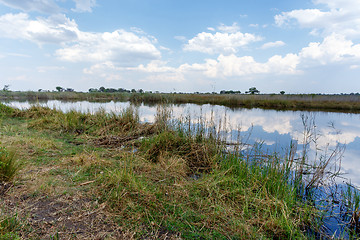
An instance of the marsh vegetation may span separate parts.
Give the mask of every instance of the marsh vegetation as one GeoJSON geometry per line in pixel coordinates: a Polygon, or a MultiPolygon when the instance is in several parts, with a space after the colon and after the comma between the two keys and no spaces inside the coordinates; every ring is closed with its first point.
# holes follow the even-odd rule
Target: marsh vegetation
{"type": "Polygon", "coordinates": [[[140,103],[155,104],[168,103],[181,104],[185,103],[222,105],[234,108],[255,108],[285,110],[301,110],[324,111],[355,112],[360,112],[360,94],[331,95],[311,94],[220,94],[212,93],[214,94],[163,93],[159,93],[129,92],[90,92],[86,93],[78,92],[22,92],[0,91],[0,100],[31,100],[35,101],[54,100],[77,101],[83,100],[90,101],[129,101],[135,103],[140,103]]]}
{"type": "MultiPolygon", "coordinates": [[[[1,199],[0,230],[0,239],[17,238],[66,238],[91,239],[98,238],[195,239],[245,239],[302,239],[311,238],[319,234],[325,237],[327,233],[322,227],[323,212],[314,203],[314,191],[334,176],[326,172],[333,158],[322,159],[317,166],[309,165],[306,148],[299,162],[296,146],[291,144],[287,155],[264,154],[259,146],[243,147],[240,141],[230,151],[218,127],[224,123],[189,118],[173,119],[171,107],[159,106],[154,123],[141,122],[136,108],[131,106],[116,113],[101,111],[93,113],[82,113],[74,110],[66,113],[59,110],[36,106],[21,110],[11,108],[1,104],[0,139],[2,150],[0,170],[2,174],[0,190],[1,199]]],[[[359,200],[353,189],[349,189],[348,196],[344,198],[349,210],[344,216],[355,219],[359,200]]],[[[344,232],[357,235],[358,222],[354,220],[344,232]]],[[[307,137],[311,143],[311,127],[307,137]]]]}

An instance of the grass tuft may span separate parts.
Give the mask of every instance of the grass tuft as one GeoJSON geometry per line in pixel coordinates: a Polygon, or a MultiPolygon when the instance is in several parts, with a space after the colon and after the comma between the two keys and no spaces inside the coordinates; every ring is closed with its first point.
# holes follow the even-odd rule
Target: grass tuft
{"type": "Polygon", "coordinates": [[[15,152],[7,150],[6,148],[2,147],[0,147],[0,182],[8,182],[12,181],[16,174],[19,169],[19,165],[16,158],[15,153],[15,152]]]}

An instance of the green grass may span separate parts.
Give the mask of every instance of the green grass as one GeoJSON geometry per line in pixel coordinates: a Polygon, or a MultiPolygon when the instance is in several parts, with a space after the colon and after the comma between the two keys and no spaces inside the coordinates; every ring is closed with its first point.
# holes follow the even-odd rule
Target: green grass
{"type": "Polygon", "coordinates": [[[20,227],[20,223],[16,216],[10,216],[12,217],[6,216],[4,216],[0,215],[0,240],[14,240],[21,239],[16,232],[20,227]]]}
{"type": "Polygon", "coordinates": [[[14,151],[10,151],[5,148],[0,146],[0,183],[3,182],[8,182],[12,181],[17,172],[19,168],[19,165],[17,161],[16,156],[14,151]]]}
{"type": "MultiPolygon", "coordinates": [[[[204,127],[191,128],[187,123],[169,124],[169,110],[159,109],[155,124],[142,124],[135,108],[126,109],[118,114],[101,112],[90,114],[73,111],[65,113],[47,108],[33,107],[27,110],[15,111],[7,115],[2,115],[0,127],[2,145],[17,150],[15,158],[22,162],[22,169],[14,174],[15,184],[21,187],[11,189],[7,194],[11,196],[26,196],[36,202],[39,196],[90,199],[99,209],[84,209],[80,216],[84,216],[90,212],[103,211],[122,231],[136,238],[162,238],[166,236],[174,238],[195,239],[307,239],[305,231],[317,216],[316,210],[298,194],[300,184],[292,178],[293,163],[289,160],[271,156],[258,161],[238,154],[224,154],[221,142],[214,132],[206,132],[204,127]]],[[[19,227],[7,232],[29,236],[29,228],[19,227]]],[[[35,229],[33,234],[38,238],[45,238],[35,229]]],[[[48,237],[55,236],[56,232],[52,232],[48,237]]],[[[24,216],[28,214],[25,207],[24,216]]],[[[48,228],[41,232],[48,232],[48,228]]]]}

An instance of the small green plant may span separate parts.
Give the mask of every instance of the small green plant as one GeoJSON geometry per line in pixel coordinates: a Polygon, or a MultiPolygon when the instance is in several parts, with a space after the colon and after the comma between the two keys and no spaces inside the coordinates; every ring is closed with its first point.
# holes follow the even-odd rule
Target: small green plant
{"type": "Polygon", "coordinates": [[[18,229],[20,225],[19,220],[18,222],[17,216],[0,216],[0,240],[10,240],[8,239],[15,240],[16,240],[21,238],[15,233],[18,229]]]}
{"type": "Polygon", "coordinates": [[[0,117],[5,116],[7,116],[13,113],[14,111],[14,109],[10,107],[5,105],[5,104],[0,103],[0,117]]]}
{"type": "Polygon", "coordinates": [[[14,177],[19,168],[17,161],[16,162],[15,152],[11,151],[9,151],[4,147],[0,147],[0,182],[7,182],[11,181],[14,177]]]}

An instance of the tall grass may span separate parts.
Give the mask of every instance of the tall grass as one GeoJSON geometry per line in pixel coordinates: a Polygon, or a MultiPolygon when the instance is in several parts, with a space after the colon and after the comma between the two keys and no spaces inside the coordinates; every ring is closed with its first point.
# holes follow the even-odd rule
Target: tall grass
{"type": "Polygon", "coordinates": [[[19,168],[19,165],[16,158],[15,153],[14,151],[10,151],[5,148],[0,146],[0,183],[4,182],[8,182],[12,181],[16,174],[19,168]]]}

